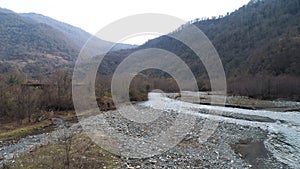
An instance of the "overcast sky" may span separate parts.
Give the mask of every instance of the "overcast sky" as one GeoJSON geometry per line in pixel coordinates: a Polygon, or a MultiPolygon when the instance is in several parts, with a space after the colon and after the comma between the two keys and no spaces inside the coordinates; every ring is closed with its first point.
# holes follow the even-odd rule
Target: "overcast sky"
{"type": "MultiPolygon", "coordinates": [[[[147,0],[149,1],[141,0],[104,0],[106,1],[98,0],[59,0],[0,0],[0,7],[10,9],[16,12],[20,13],[35,12],[59,20],[81,28],[92,34],[94,34],[103,27],[123,17],[143,13],[160,13],[175,16],[184,20],[189,21],[198,18],[224,15],[228,12],[231,12],[248,3],[250,0],[177,0],[147,0]]],[[[132,43],[141,43],[142,39],[137,39],[132,43]]]]}

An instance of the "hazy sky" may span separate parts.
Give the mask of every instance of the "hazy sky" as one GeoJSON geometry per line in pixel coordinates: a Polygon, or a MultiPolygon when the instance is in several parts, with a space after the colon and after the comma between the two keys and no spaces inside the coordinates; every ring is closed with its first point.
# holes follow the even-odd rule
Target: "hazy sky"
{"type": "MultiPolygon", "coordinates": [[[[103,1],[99,0],[28,0],[0,0],[0,7],[7,8],[19,13],[23,13],[32,12],[42,14],[50,17],[79,27],[93,34],[94,34],[99,30],[110,23],[115,21],[123,17],[143,13],[161,13],[175,16],[188,21],[198,18],[222,15],[226,14],[227,12],[231,12],[248,3],[250,0],[182,0],[178,1],[174,0],[151,0],[146,1],[140,0],[107,0],[103,1]]],[[[140,40],[136,40],[136,43],[141,43],[140,40]]]]}

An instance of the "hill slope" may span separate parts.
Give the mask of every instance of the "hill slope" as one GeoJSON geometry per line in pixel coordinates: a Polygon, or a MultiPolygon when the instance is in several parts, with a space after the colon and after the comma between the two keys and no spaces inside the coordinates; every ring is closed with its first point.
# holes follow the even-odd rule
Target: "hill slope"
{"type": "Polygon", "coordinates": [[[232,14],[221,19],[193,23],[206,33],[217,49],[227,70],[231,73],[230,75],[242,72],[244,74],[250,74],[265,73],[275,75],[286,74],[300,75],[299,69],[300,65],[300,48],[296,46],[300,46],[300,2],[297,0],[264,0],[260,1],[251,1],[248,5],[241,8],[232,14]]]}
{"type": "MultiPolygon", "coordinates": [[[[54,28],[62,32],[70,38],[74,43],[80,47],[82,47],[86,42],[92,35],[89,33],[79,28],[53,19],[49,17],[38,14],[32,13],[23,13],[19,15],[28,18],[35,21],[39,23],[43,23],[53,27],[54,28]]],[[[100,51],[115,44],[115,43],[99,39],[95,39],[92,43],[91,48],[89,49],[92,53],[92,55],[93,55],[102,54],[98,52],[100,51]]],[[[135,47],[137,46],[125,44],[119,44],[112,50],[117,50],[131,48],[135,47]]]]}
{"type": "Polygon", "coordinates": [[[30,72],[41,71],[45,68],[52,69],[62,64],[68,64],[74,60],[78,52],[78,47],[75,43],[74,45],[69,38],[61,32],[48,25],[40,23],[25,19],[17,14],[12,12],[7,12],[7,10],[0,9],[0,51],[1,67],[1,71],[13,71],[17,70],[21,71],[30,72]]]}
{"type": "MultiPolygon", "coordinates": [[[[266,98],[273,97],[287,97],[300,99],[300,38],[300,4],[299,0],[254,0],[232,13],[220,18],[216,18],[205,20],[196,20],[192,23],[203,31],[211,41],[217,50],[224,66],[228,82],[228,86],[229,92],[237,94],[266,98]]],[[[177,55],[189,65],[191,69],[199,80],[200,89],[206,90],[210,88],[207,82],[207,74],[202,64],[192,51],[186,46],[180,42],[167,36],[162,36],[149,41],[137,49],[152,48],[159,48],[167,50],[177,55]]],[[[112,52],[107,57],[109,58],[118,54],[119,60],[113,63],[120,63],[122,59],[127,56],[129,52],[121,53],[112,52]]],[[[165,76],[165,74],[158,72],[148,74],[159,76],[165,76]]],[[[184,30],[179,29],[172,34],[179,34],[184,30]]],[[[105,70],[105,64],[102,64],[101,71],[105,70]]]]}
{"type": "MultiPolygon", "coordinates": [[[[33,76],[47,72],[51,72],[60,67],[72,67],[81,48],[92,35],[86,32],[81,29],[62,22],[60,22],[45,16],[37,14],[18,14],[7,9],[0,8],[0,72],[4,73],[7,72],[23,72],[33,76]]],[[[93,45],[89,49],[89,54],[94,55],[101,54],[102,49],[112,46],[114,43],[95,38],[94,37],[93,45]]],[[[123,44],[117,44],[113,50],[136,47],[135,46],[123,44]]]]}

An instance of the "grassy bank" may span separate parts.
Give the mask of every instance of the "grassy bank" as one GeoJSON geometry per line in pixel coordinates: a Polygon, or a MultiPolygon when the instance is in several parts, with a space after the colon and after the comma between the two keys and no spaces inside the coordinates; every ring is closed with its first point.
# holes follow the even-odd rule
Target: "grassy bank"
{"type": "Polygon", "coordinates": [[[1,121],[0,132],[0,141],[16,140],[15,141],[30,135],[34,135],[52,131],[54,125],[52,119],[53,117],[60,118],[67,122],[72,122],[70,123],[78,122],[77,117],[75,111],[58,111],[56,112],[51,112],[45,113],[45,120],[38,122],[34,122],[30,123],[26,122],[29,121],[25,119],[21,126],[17,120],[9,121],[4,121],[6,120],[1,121]]]}
{"type": "MultiPolygon", "coordinates": [[[[15,127],[14,129],[6,131],[3,131],[0,134],[0,139],[1,141],[14,140],[18,140],[29,135],[32,135],[46,132],[50,130],[51,130],[52,123],[53,124],[51,120],[44,120],[46,121],[38,122],[38,123],[21,126],[15,127]]],[[[4,128],[10,128],[13,127],[9,125],[13,125],[10,123],[8,124],[1,124],[2,131],[4,128]]]]}

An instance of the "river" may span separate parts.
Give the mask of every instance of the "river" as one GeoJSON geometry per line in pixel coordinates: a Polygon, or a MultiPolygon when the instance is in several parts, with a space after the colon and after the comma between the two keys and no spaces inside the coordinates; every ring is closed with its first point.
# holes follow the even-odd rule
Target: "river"
{"type": "Polygon", "coordinates": [[[228,123],[232,123],[246,126],[259,127],[263,129],[268,131],[268,139],[264,143],[267,149],[280,161],[288,165],[293,168],[300,168],[300,112],[279,112],[263,110],[248,110],[244,109],[215,106],[195,104],[172,99],[166,97],[159,93],[149,93],[149,101],[141,104],[144,106],[151,107],[155,109],[163,109],[166,111],[176,111],[180,110],[180,113],[187,113],[191,115],[197,116],[208,119],[218,121],[223,121],[228,123]],[[274,122],[264,122],[249,120],[236,119],[234,114],[240,114],[244,115],[257,117],[258,116],[262,117],[271,118],[274,122]],[[207,114],[208,110],[218,111],[220,115],[212,114],[207,114]],[[232,115],[229,117],[225,117],[221,115],[226,113],[232,115]]]}
{"type": "MultiPolygon", "coordinates": [[[[250,110],[226,107],[195,104],[172,99],[169,98],[159,93],[149,93],[149,100],[137,105],[163,111],[171,111],[179,113],[183,113],[198,117],[215,121],[229,123],[246,126],[259,127],[267,131],[268,133],[268,137],[264,142],[265,146],[279,161],[288,165],[293,168],[300,168],[300,112],[280,112],[261,110],[250,110]],[[217,114],[210,114],[208,110],[212,110],[218,112],[217,114]],[[246,119],[240,118],[243,115],[248,117],[246,119]],[[266,120],[260,120],[263,119],[268,119],[266,120]],[[260,116],[259,120],[257,120],[260,116]]],[[[65,135],[65,130],[59,122],[57,129],[51,133],[47,133],[34,136],[30,136],[22,139],[18,142],[11,145],[0,147],[0,158],[1,156],[0,165],[6,160],[11,160],[15,157],[28,153],[34,148],[57,141],[61,136],[65,135]]],[[[73,130],[73,133],[81,133],[79,123],[72,125],[68,130],[73,130]]]]}

